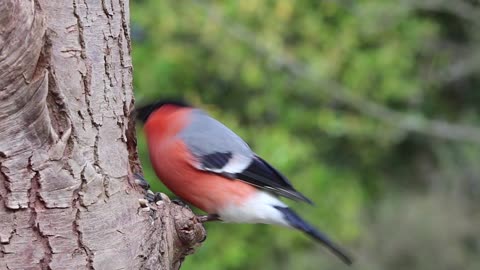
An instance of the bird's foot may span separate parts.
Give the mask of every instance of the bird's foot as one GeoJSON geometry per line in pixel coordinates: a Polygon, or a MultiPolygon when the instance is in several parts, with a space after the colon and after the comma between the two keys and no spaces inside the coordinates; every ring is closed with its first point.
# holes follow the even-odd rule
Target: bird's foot
{"type": "Polygon", "coordinates": [[[209,215],[204,215],[196,216],[198,222],[203,223],[211,221],[219,221],[221,220],[217,214],[207,214],[209,215]]]}

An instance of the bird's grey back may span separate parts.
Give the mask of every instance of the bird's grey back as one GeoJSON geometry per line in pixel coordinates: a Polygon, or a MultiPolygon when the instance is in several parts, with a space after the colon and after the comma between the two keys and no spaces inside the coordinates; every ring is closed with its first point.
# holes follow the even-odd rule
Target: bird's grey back
{"type": "Polygon", "coordinates": [[[249,146],[237,135],[223,124],[216,120],[200,109],[195,109],[191,112],[189,124],[180,132],[179,136],[184,141],[195,156],[203,156],[217,152],[224,153],[231,152],[232,154],[241,155],[247,157],[253,157],[253,153],[249,146]]]}

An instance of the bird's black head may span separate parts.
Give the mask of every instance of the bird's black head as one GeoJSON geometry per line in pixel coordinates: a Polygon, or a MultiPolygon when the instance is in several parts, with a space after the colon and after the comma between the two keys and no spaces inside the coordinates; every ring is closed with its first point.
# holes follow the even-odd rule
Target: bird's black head
{"type": "Polygon", "coordinates": [[[180,107],[191,107],[190,105],[182,100],[170,99],[165,99],[156,102],[139,106],[136,110],[136,119],[141,122],[145,123],[150,115],[155,111],[164,105],[174,105],[180,107]]]}

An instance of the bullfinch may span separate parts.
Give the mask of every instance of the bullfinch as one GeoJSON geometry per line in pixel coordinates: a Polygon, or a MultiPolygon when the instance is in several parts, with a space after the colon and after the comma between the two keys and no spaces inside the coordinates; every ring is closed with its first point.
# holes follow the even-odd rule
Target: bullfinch
{"type": "Polygon", "coordinates": [[[306,222],[278,198],[282,196],[297,201],[312,203],[308,198],[296,190],[285,176],[251,150],[249,146],[237,135],[223,124],[211,117],[204,111],[190,106],[181,101],[161,101],[141,107],[137,111],[137,119],[143,122],[151,161],[156,174],[171,191],[183,200],[208,213],[201,221],[220,220],[225,222],[274,224],[300,230],[323,244],[349,266],[352,262],[348,255],[325,235],[306,222]]]}

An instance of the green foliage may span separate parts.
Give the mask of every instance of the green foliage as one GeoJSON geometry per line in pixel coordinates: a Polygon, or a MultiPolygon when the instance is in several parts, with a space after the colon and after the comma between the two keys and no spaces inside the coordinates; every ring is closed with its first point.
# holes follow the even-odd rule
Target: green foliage
{"type": "MultiPolygon", "coordinates": [[[[447,73],[451,62],[468,60],[468,53],[478,47],[474,29],[457,14],[451,14],[439,4],[430,10],[420,8],[407,1],[364,0],[360,1],[258,1],[172,1],[139,0],[131,2],[131,18],[137,31],[144,31],[143,38],[133,42],[134,86],[138,104],[162,97],[181,96],[206,110],[247,140],[253,149],[289,177],[297,188],[316,203],[315,207],[292,203],[293,208],[334,238],[375,261],[373,250],[386,248],[387,242],[375,247],[360,244],[380,233],[379,239],[396,230],[384,230],[402,222],[401,218],[385,214],[390,211],[403,211],[404,199],[390,200],[384,198],[401,188],[403,194],[427,192],[433,176],[443,173],[451,173],[442,183],[447,186],[468,173],[463,170],[452,170],[444,160],[457,160],[459,154],[465,162],[457,165],[478,164],[480,157],[470,153],[475,149],[462,143],[447,143],[421,134],[443,138],[442,130],[432,135],[425,117],[435,117],[473,125],[479,125],[480,96],[471,90],[479,86],[480,81],[477,70],[460,69],[465,73],[447,73]],[[383,221],[372,227],[364,227],[372,222],[377,211],[383,221]],[[402,123],[418,127],[415,134],[402,123]],[[398,112],[399,117],[393,117],[384,110],[398,112]],[[457,32],[463,32],[465,37],[459,40],[457,32]]],[[[183,269],[318,269],[321,264],[326,269],[341,269],[335,258],[300,233],[277,227],[258,225],[208,224],[208,239],[196,254],[187,258],[183,269]]],[[[440,232],[428,234],[424,232],[436,222],[405,224],[424,237],[404,247],[399,236],[391,245],[398,245],[377,264],[360,262],[361,269],[404,269],[401,255],[394,253],[403,248],[414,248],[439,237],[440,232]]],[[[139,150],[146,178],[150,180],[154,189],[169,193],[160,183],[151,169],[143,135],[139,129],[139,150]]],[[[427,262],[414,262],[409,269],[427,269],[427,262]]],[[[414,216],[429,215],[430,208],[424,208],[414,216]]],[[[423,207],[423,201],[415,200],[410,207],[423,207]]],[[[476,170],[472,176],[478,180],[480,173],[476,170]]]]}

